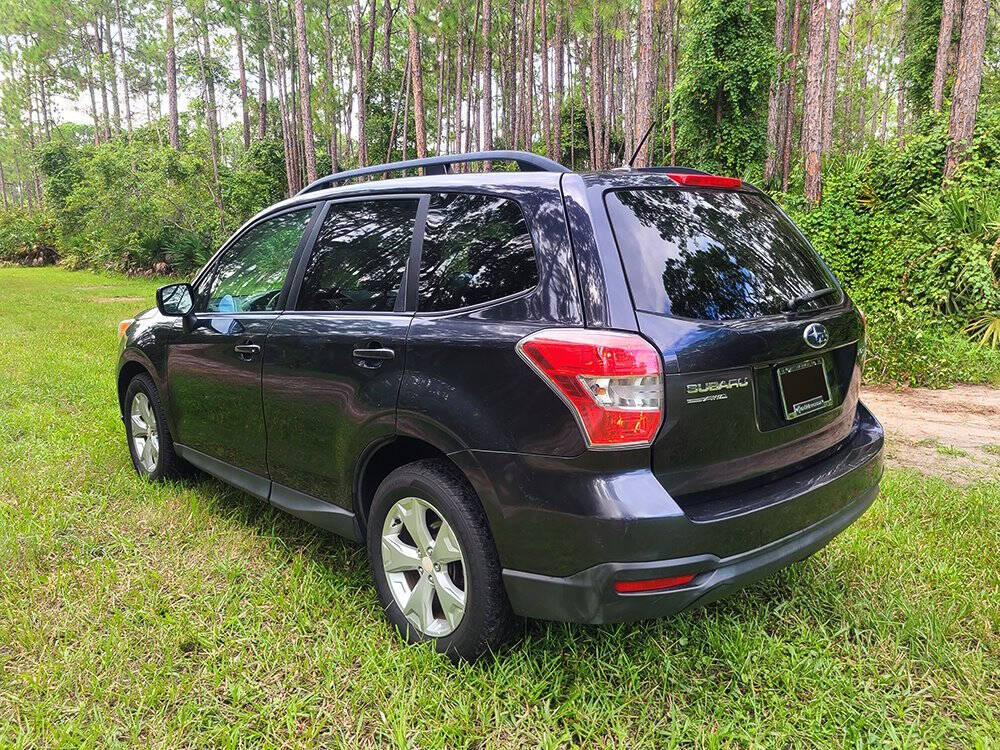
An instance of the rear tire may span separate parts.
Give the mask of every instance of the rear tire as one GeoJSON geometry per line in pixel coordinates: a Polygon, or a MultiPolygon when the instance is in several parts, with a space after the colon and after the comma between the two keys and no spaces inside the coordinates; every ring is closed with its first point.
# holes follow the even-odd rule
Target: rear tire
{"type": "Polygon", "coordinates": [[[144,373],[131,379],[127,389],[124,402],[125,430],[132,464],[139,476],[150,481],[159,481],[181,476],[185,465],[175,452],[158,392],[151,378],[144,373]]]}
{"type": "Polygon", "coordinates": [[[514,618],[502,580],[500,563],[484,512],[472,488],[455,468],[443,460],[421,460],[396,469],[383,481],[376,492],[368,518],[367,545],[376,591],[388,618],[410,644],[432,641],[436,649],[454,659],[474,660],[500,647],[510,634],[514,618]]]}

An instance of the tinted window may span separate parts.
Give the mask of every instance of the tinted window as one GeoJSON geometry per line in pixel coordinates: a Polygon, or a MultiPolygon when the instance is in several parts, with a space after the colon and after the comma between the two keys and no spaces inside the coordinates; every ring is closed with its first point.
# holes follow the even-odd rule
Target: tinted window
{"type": "Polygon", "coordinates": [[[379,200],[332,204],[319,232],[304,278],[297,306],[300,310],[329,311],[393,311],[411,245],[418,200],[379,200]]]}
{"type": "MultiPolygon", "coordinates": [[[[811,247],[802,238],[788,219],[765,196],[732,191],[654,189],[621,191],[607,194],[606,202],[637,309],[705,320],[721,320],[757,317],[780,313],[785,302],[799,295],[836,285],[811,247]]],[[[801,306],[801,310],[829,305],[838,299],[839,292],[801,306]]]]}
{"type": "Polygon", "coordinates": [[[511,200],[483,195],[438,193],[431,198],[423,245],[419,278],[418,309],[428,311],[449,310],[489,301],[535,287],[538,278],[532,243],[524,217],[518,205],[511,200]]]}
{"type": "Polygon", "coordinates": [[[276,308],[280,293],[300,240],[313,211],[313,206],[305,209],[284,213],[260,222],[243,233],[224,253],[199,283],[196,292],[197,310],[212,312],[238,312],[272,310],[276,308]]]}

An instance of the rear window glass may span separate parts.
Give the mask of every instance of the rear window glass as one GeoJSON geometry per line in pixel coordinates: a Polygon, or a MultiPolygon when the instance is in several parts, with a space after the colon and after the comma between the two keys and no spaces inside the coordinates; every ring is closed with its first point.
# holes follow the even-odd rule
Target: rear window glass
{"type": "Polygon", "coordinates": [[[533,246],[526,222],[518,204],[505,198],[478,194],[438,193],[431,197],[423,242],[419,276],[418,309],[422,311],[439,311],[456,309],[497,299],[533,288],[538,278],[533,246]]]}
{"type": "MultiPolygon", "coordinates": [[[[733,191],[667,189],[619,190],[606,195],[606,203],[637,310],[705,320],[724,320],[754,318],[780,313],[787,301],[804,294],[836,285],[816,254],[791,223],[765,196],[733,191]]],[[[837,292],[799,306],[802,310],[833,304],[841,294],[837,292]]]]}

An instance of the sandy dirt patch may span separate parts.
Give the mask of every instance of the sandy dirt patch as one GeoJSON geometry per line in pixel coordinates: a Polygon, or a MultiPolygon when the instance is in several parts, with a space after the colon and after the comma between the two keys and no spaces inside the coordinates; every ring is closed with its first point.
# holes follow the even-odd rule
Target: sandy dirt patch
{"type": "Polygon", "coordinates": [[[984,386],[959,385],[947,390],[915,389],[895,389],[884,387],[863,388],[862,399],[883,424],[887,434],[887,460],[890,465],[911,468],[926,474],[941,476],[962,484],[983,479],[1000,479],[1000,390],[984,386]]]}

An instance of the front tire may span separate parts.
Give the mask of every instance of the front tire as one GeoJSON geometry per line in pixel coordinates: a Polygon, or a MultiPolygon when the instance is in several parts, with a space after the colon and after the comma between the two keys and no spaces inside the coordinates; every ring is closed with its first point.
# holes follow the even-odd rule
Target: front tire
{"type": "Polygon", "coordinates": [[[392,472],[377,489],[368,519],[367,546],[377,593],[388,618],[409,643],[432,641],[436,649],[454,659],[473,660],[502,646],[512,628],[513,614],[504,589],[498,555],[482,509],[474,493],[460,473],[444,460],[424,460],[408,464],[392,472]]]}
{"type": "Polygon", "coordinates": [[[156,388],[151,378],[144,374],[135,376],[129,383],[124,402],[125,425],[127,441],[133,466],[140,477],[153,482],[176,477],[181,475],[181,459],[175,454],[172,440],[167,426],[166,417],[156,388]]]}

